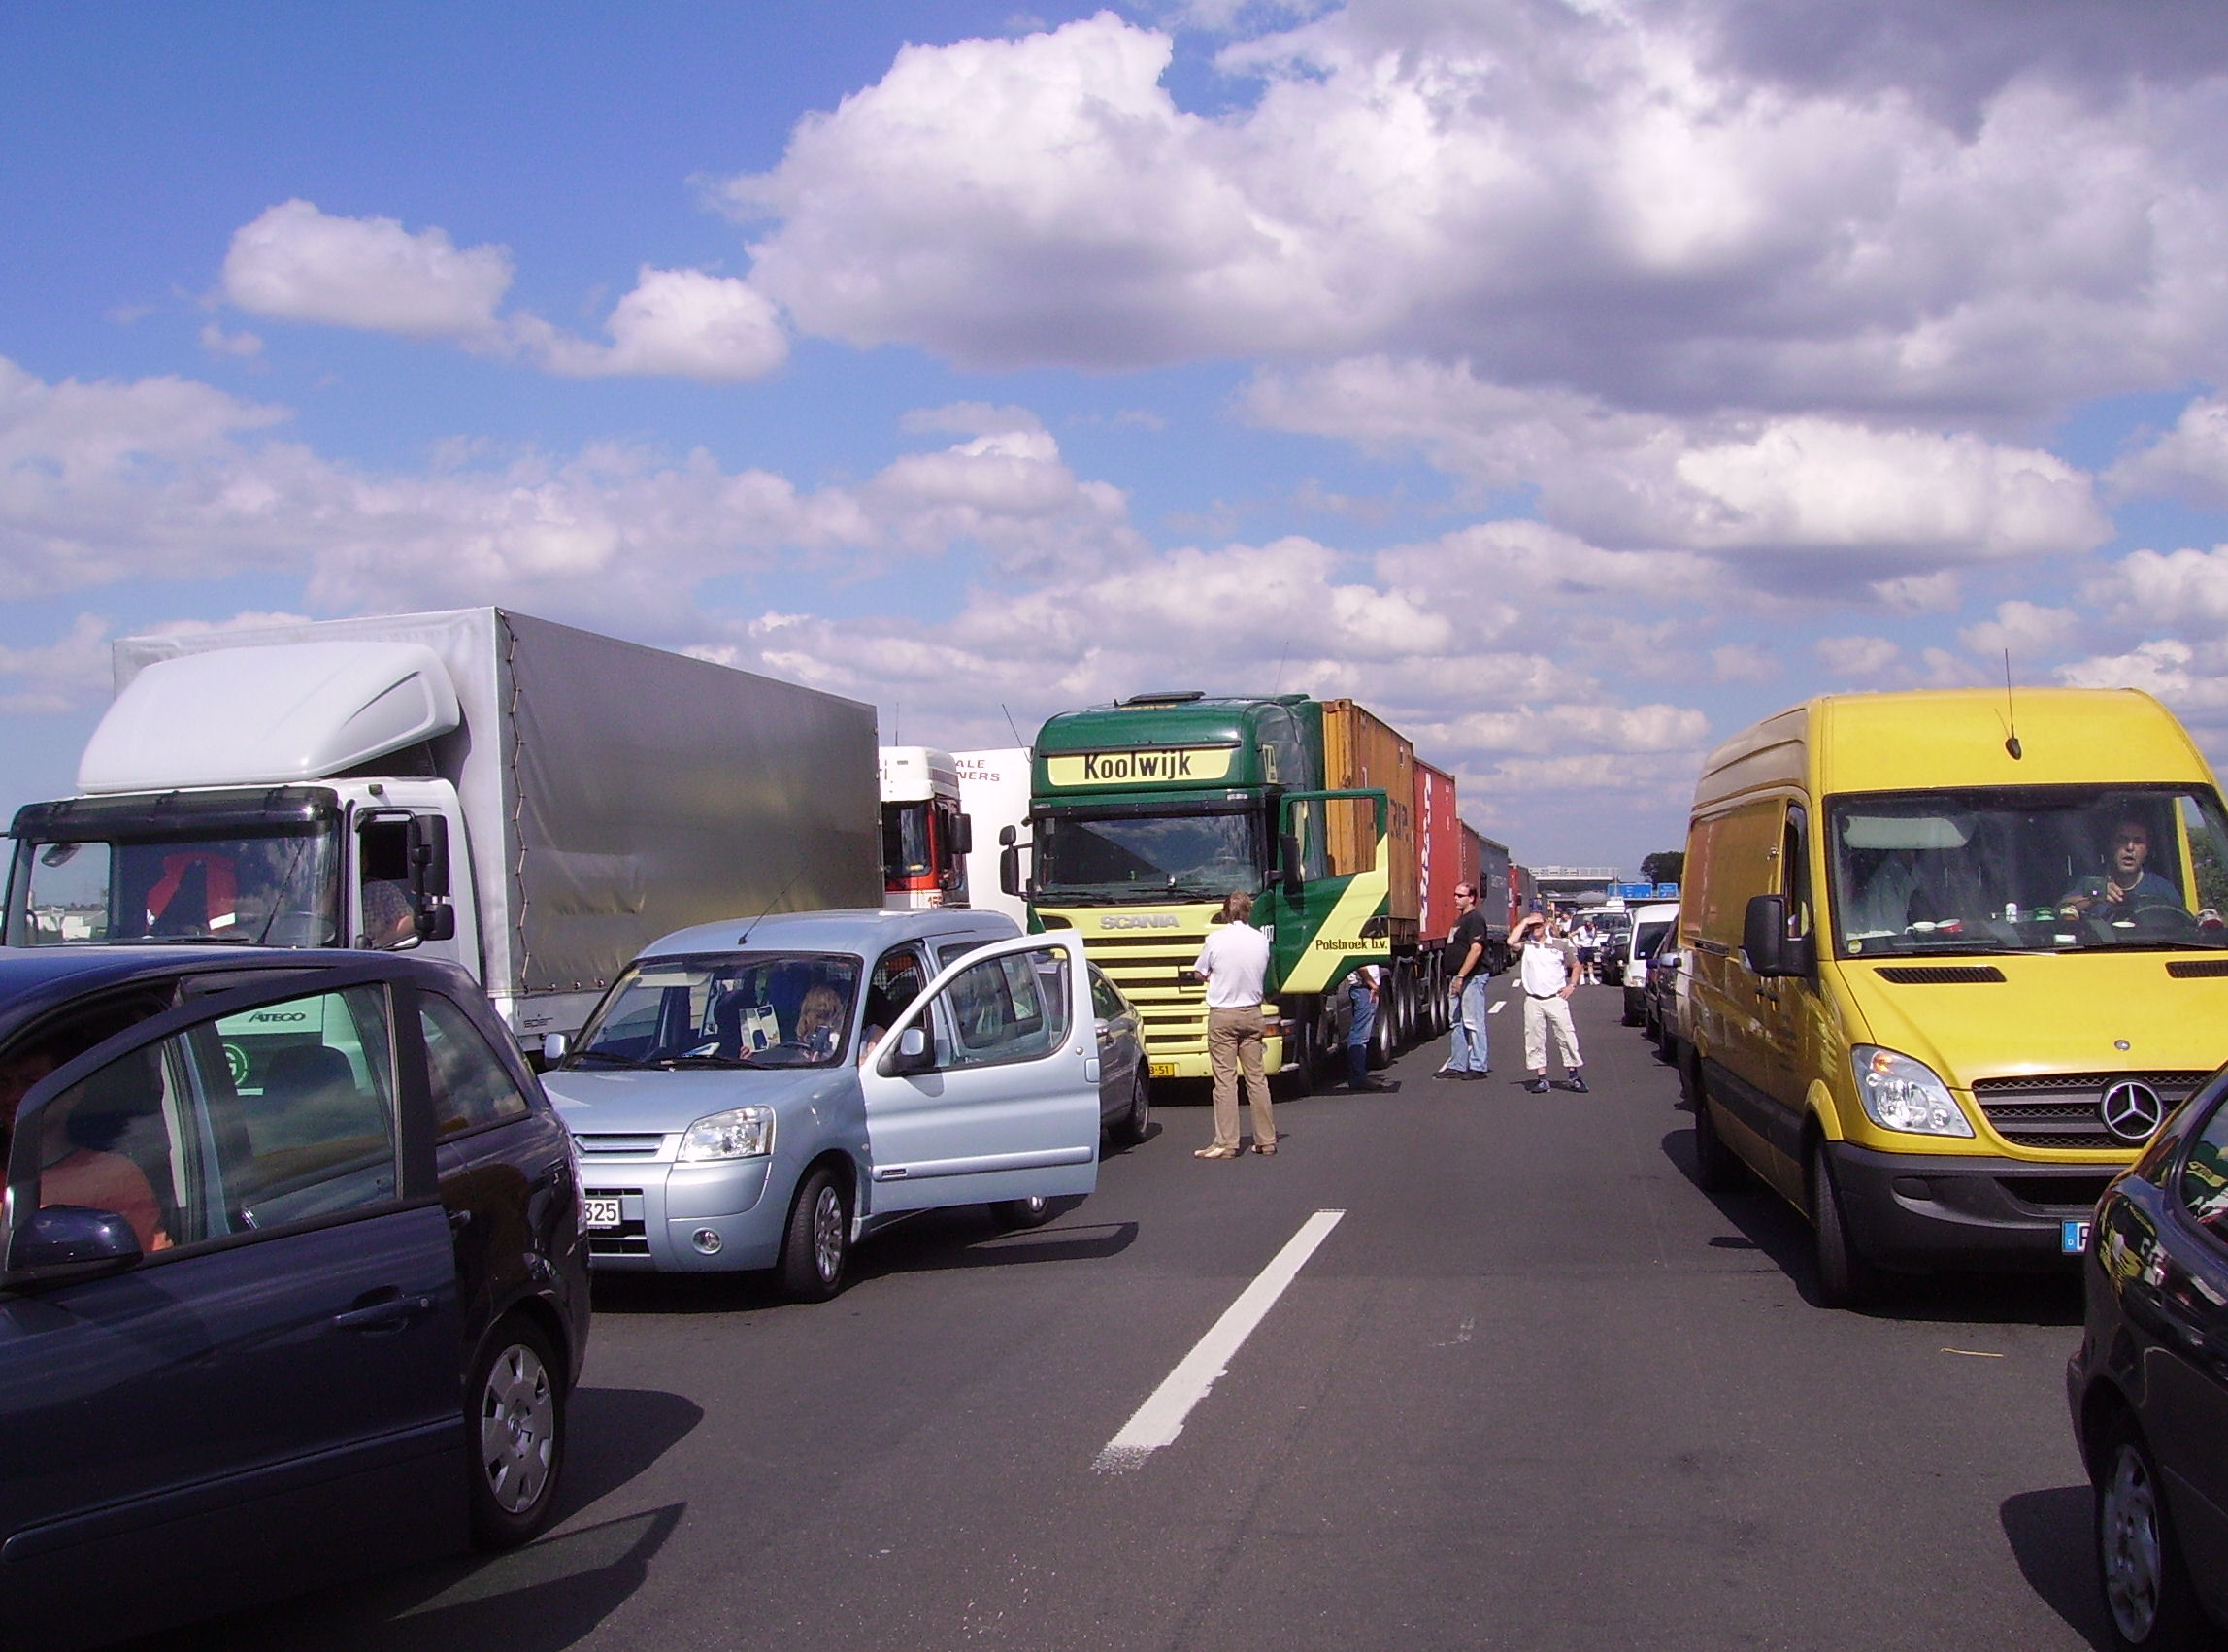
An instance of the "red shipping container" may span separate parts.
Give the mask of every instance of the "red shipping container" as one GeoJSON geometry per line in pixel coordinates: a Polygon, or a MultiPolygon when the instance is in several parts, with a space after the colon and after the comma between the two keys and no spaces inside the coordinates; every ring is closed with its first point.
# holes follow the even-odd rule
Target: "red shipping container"
{"type": "Polygon", "coordinates": [[[1425,945],[1444,942],[1458,918],[1452,890],[1474,875],[1465,847],[1467,830],[1457,816],[1456,783],[1452,776],[1419,759],[1415,763],[1416,783],[1417,863],[1420,902],[1419,941],[1425,945]]]}

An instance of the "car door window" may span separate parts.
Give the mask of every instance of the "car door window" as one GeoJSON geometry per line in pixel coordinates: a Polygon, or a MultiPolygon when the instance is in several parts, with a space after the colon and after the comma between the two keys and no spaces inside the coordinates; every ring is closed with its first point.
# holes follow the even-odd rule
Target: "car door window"
{"type": "Polygon", "coordinates": [[[294,1000],[199,1023],[107,1065],[57,1097],[41,1114],[39,1203],[113,1210],[130,1220],[145,1252],[165,1250],[386,1204],[397,1187],[391,1047],[384,988],[359,987],[294,1000]]]}
{"type": "Polygon", "coordinates": [[[448,1137],[526,1116],[531,1107],[495,1051],[459,1007],[430,992],[419,997],[419,1018],[428,1059],[428,1078],[438,1135],[448,1137]]]}
{"type": "Polygon", "coordinates": [[[1089,978],[1095,1014],[1102,1019],[1113,1019],[1125,1013],[1125,1007],[1118,994],[1096,966],[1090,966],[1089,978]]]}
{"type": "Polygon", "coordinates": [[[2179,1196],[2195,1221],[2228,1244],[2228,1105],[2217,1105],[2192,1142],[2180,1176],[2179,1196]]]}
{"type": "Polygon", "coordinates": [[[938,1003],[951,1034],[943,1066],[953,1069],[1035,1060],[1060,1047],[1068,1033],[1067,956],[1063,948],[1049,947],[1031,951],[1003,954],[963,970],[946,985],[938,1003]]]}

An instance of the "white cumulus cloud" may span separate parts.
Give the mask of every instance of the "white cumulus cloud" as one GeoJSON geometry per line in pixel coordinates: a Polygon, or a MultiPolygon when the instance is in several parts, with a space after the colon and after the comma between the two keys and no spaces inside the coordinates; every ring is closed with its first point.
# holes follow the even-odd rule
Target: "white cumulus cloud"
{"type": "Polygon", "coordinates": [[[459,249],[445,230],[435,227],[413,233],[391,217],[358,218],[328,215],[307,200],[292,199],[273,207],[235,232],[222,268],[225,295],[235,306],[256,315],[422,337],[473,338],[494,332],[497,307],[512,283],[515,269],[508,249],[494,244],[459,249]]]}

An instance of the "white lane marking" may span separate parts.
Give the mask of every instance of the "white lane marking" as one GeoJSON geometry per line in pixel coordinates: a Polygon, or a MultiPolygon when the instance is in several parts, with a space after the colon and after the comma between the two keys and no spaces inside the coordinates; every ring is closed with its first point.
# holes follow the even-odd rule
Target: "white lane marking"
{"type": "Polygon", "coordinates": [[[1507,1001],[1499,1000],[1492,1003],[1487,1008],[1486,1013],[1490,1015],[1501,1011],[1507,1001]]]}
{"type": "Polygon", "coordinates": [[[1139,1466],[1155,1450],[1172,1443],[1181,1433],[1191,1409],[1206,1396],[1216,1379],[1345,1212],[1335,1209],[1314,1212],[1214,1323],[1094,1459],[1093,1469],[1116,1472],[1139,1466]]]}

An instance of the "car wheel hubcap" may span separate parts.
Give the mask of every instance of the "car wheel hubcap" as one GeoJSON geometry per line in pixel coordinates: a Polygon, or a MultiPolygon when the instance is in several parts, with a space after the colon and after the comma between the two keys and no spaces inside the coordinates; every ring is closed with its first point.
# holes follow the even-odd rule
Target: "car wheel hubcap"
{"type": "Polygon", "coordinates": [[[1132,1130],[1141,1136],[1146,1131],[1148,1121],[1148,1091],[1144,1081],[1140,1080],[1135,1087],[1132,1109],[1132,1130]]]}
{"type": "Polygon", "coordinates": [[[2101,1512],[2101,1561],[2108,1602],[2120,1634],[2131,1642],[2141,1642],[2148,1636],[2156,1623],[2162,1569],[2156,1495],[2139,1453],[2123,1444],[2117,1455],[2101,1512]]]}
{"type": "Polygon", "coordinates": [[[832,1187],[822,1187],[815,1203],[813,1226],[813,1239],[815,1262],[820,1279],[825,1283],[832,1283],[838,1276],[843,1262],[844,1229],[843,1209],[840,1198],[832,1187]]]}
{"type": "Polygon", "coordinates": [[[505,1349],[489,1371],[481,1404],[482,1461],[489,1489],[498,1507],[515,1516],[532,1507],[545,1491],[553,1462],[555,1406],[553,1385],[538,1354],[524,1344],[514,1344],[505,1349]]]}

